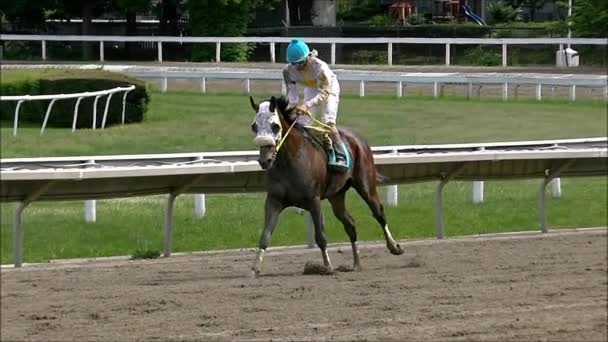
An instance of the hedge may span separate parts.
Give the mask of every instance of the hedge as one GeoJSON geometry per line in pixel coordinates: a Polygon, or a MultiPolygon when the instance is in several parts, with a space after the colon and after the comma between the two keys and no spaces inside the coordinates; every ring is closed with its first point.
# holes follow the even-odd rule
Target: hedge
{"type": "MultiPolygon", "coordinates": [[[[99,70],[52,69],[32,70],[10,70],[4,69],[1,76],[0,91],[3,96],[12,95],[33,95],[64,94],[99,91],[111,89],[116,87],[137,86],[134,90],[128,93],[126,100],[125,123],[140,122],[144,120],[149,98],[144,82],[125,75],[99,70]]],[[[46,126],[53,127],[72,127],[74,107],[77,99],[56,100],[46,126]]],[[[24,101],[19,112],[19,123],[25,122],[42,125],[50,100],[24,101]]],[[[76,128],[91,128],[93,120],[93,110],[94,96],[82,100],[79,106],[76,128]]],[[[115,93],[111,99],[106,122],[106,127],[121,123],[123,93],[115,93]]],[[[0,120],[13,120],[17,101],[0,101],[0,120]]],[[[100,128],[107,98],[107,94],[99,98],[97,105],[97,119],[96,126],[100,128]]]]}

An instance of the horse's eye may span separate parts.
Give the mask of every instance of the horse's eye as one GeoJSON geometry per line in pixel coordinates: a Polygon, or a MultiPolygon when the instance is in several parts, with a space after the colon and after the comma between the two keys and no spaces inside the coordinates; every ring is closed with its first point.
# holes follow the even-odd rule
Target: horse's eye
{"type": "Polygon", "coordinates": [[[257,123],[253,122],[255,123],[252,123],[251,128],[252,132],[257,133],[258,130],[257,123]]]}
{"type": "Polygon", "coordinates": [[[275,123],[272,123],[271,126],[271,128],[274,134],[278,134],[279,133],[281,128],[279,124],[275,123]]]}

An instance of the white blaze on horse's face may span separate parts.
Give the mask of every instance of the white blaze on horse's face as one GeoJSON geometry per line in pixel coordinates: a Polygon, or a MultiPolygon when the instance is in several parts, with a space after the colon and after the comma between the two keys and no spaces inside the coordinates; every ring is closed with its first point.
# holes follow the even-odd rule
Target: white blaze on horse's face
{"type": "Polygon", "coordinates": [[[278,114],[276,110],[272,111],[270,109],[270,102],[266,101],[259,104],[259,108],[257,112],[253,123],[252,124],[252,130],[255,135],[254,142],[259,147],[272,146],[276,146],[281,139],[282,131],[278,114]]]}

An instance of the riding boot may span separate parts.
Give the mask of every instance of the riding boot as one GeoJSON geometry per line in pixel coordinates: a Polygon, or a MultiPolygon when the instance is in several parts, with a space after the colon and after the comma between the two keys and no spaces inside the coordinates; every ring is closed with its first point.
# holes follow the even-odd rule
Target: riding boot
{"type": "Polygon", "coordinates": [[[329,134],[331,141],[330,150],[329,152],[331,157],[332,151],[336,159],[330,161],[328,165],[331,170],[338,172],[344,172],[348,171],[349,167],[347,162],[346,155],[347,151],[344,150],[345,146],[335,125],[330,125],[332,129],[329,134]]]}

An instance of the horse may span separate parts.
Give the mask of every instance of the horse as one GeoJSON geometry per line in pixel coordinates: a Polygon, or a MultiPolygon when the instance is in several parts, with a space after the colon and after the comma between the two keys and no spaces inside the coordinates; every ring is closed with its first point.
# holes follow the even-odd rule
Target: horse
{"type": "Polygon", "coordinates": [[[353,256],[353,270],[360,271],[361,267],[357,245],[357,234],[353,218],[345,207],[345,196],[350,187],[354,188],[371,210],[373,216],[383,230],[387,248],[395,256],[403,253],[401,246],[395,242],[389,229],[383,207],[377,192],[377,183],[383,181],[383,176],[377,173],[372,152],[369,146],[363,138],[350,129],[340,128],[340,134],[352,157],[352,168],[344,173],[336,173],[329,171],[327,165],[328,153],[322,141],[301,124],[303,115],[289,106],[285,97],[273,97],[256,105],[254,99],[250,96],[251,105],[256,114],[251,129],[254,136],[254,141],[259,148],[259,164],[266,172],[266,186],[267,194],[264,207],[265,215],[264,227],[259,242],[256,258],[251,269],[254,278],[260,274],[263,257],[268,246],[279,216],[283,209],[293,206],[309,211],[314,225],[315,241],[321,251],[324,265],[328,273],[333,273],[333,268],[327,250],[327,243],[321,209],[321,200],[326,199],[330,202],[334,214],[341,223],[350,239],[353,256]]]}

